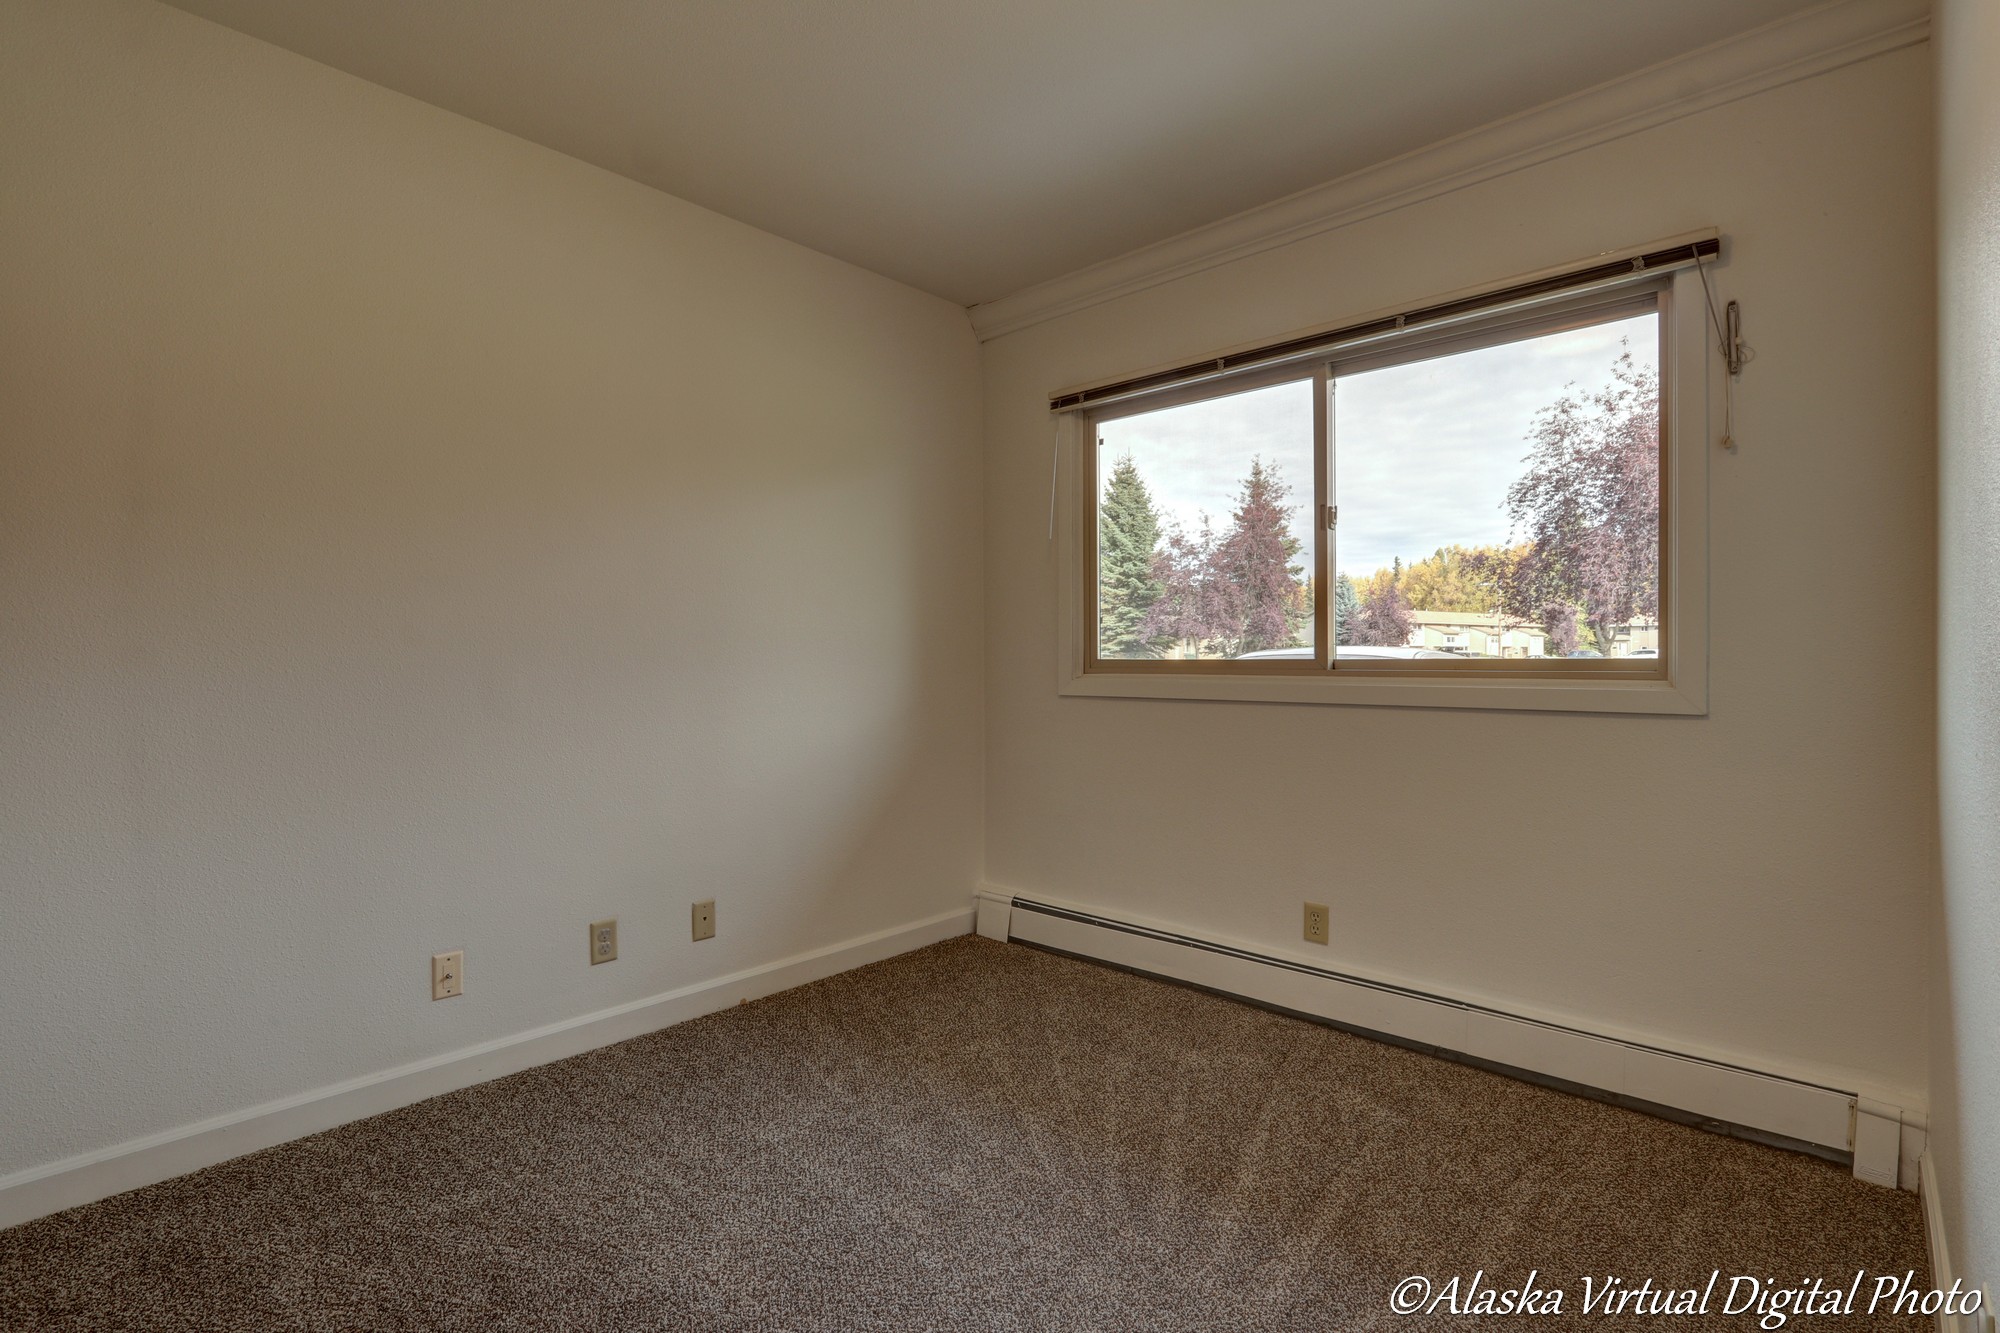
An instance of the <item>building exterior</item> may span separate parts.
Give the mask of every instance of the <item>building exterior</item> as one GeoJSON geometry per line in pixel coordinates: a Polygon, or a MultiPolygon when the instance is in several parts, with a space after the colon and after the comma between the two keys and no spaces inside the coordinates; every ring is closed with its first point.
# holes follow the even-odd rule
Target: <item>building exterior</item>
{"type": "MultiPolygon", "coordinates": [[[[1493,613],[1413,610],[1409,613],[1412,625],[1408,646],[1463,653],[1469,656],[1522,658],[1547,656],[1547,629],[1539,623],[1519,621],[1493,613]]],[[[1656,655],[1659,647],[1659,624],[1656,618],[1642,617],[1617,628],[1609,656],[1656,655]]]]}

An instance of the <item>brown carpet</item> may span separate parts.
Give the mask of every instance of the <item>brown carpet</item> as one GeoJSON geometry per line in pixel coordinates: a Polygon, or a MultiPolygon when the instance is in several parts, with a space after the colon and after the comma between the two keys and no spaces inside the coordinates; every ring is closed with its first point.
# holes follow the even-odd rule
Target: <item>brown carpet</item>
{"type": "MultiPolygon", "coordinates": [[[[1582,1275],[1698,1285],[1715,1269],[1795,1283],[1926,1268],[1915,1196],[1863,1185],[1829,1163],[1672,1124],[1191,991],[1014,946],[965,937],[652,1035],[440,1098],[0,1233],[0,1327],[11,1330],[985,1330],[1272,1330],[1521,1327],[1520,1320],[1391,1316],[1390,1288],[1407,1275],[1460,1276],[1565,1289],[1563,1325],[1601,1329],[1756,1328],[1753,1317],[1581,1317],[1582,1275]]],[[[1925,1319],[1792,1318],[1787,1329],[1924,1329],[1925,1319]]]]}

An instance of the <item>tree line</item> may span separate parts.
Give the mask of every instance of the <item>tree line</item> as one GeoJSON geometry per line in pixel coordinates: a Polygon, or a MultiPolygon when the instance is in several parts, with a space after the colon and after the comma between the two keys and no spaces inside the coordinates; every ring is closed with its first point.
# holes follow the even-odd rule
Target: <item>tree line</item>
{"type": "MultiPolygon", "coordinates": [[[[1527,436],[1526,468],[1503,498],[1514,536],[1506,545],[1443,548],[1406,568],[1401,559],[1357,581],[1342,573],[1333,582],[1331,607],[1336,645],[1408,644],[1414,611],[1454,611],[1493,615],[1500,629],[1541,626],[1551,655],[1563,656],[1589,645],[1608,655],[1616,627],[1658,614],[1659,495],[1658,376],[1626,351],[1613,363],[1611,384],[1594,394],[1569,391],[1534,415],[1527,436]]],[[[1314,612],[1312,581],[1299,562],[1302,545],[1290,530],[1293,490],[1278,468],[1253,457],[1224,532],[1216,532],[1205,513],[1194,531],[1163,521],[1130,454],[1114,463],[1099,509],[1100,657],[1160,657],[1178,649],[1185,655],[1222,657],[1307,643],[1314,612]]]]}

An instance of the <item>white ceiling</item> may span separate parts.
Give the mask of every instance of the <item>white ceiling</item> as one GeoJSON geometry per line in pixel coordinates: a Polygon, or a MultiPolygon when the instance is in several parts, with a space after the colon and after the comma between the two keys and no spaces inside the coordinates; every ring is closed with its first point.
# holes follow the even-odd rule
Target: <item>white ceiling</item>
{"type": "Polygon", "coordinates": [[[179,7],[969,306],[1015,291],[1808,8],[1804,0],[671,0],[171,0],[179,7]]]}

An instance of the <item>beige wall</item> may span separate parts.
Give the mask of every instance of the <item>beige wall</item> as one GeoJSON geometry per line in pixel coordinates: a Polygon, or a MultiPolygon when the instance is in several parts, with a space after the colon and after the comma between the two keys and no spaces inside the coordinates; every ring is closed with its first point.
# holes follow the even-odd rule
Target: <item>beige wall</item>
{"type": "Polygon", "coordinates": [[[1943,873],[1931,1015],[1934,1110],[1932,1148],[1957,1269],[1970,1281],[2000,1292],[2000,636],[1993,613],[2000,586],[2000,78],[2000,9],[1988,0],[1943,0],[1936,12],[1939,93],[1941,572],[1940,737],[1943,873]]]}
{"type": "Polygon", "coordinates": [[[1792,1072],[1821,1074],[1915,1107],[1924,1100],[1925,916],[1935,882],[1933,761],[1932,168],[1929,53],[1900,51],[1001,337],[986,346],[988,557],[988,878],[998,886],[1150,917],[1352,969],[1792,1072]],[[1546,715],[1058,697],[1054,640],[1057,579],[1047,539],[1050,432],[1044,393],[1710,225],[1726,232],[1733,258],[1716,276],[1760,355],[1742,381],[1738,454],[1716,456],[1712,477],[1712,716],[1702,718],[1546,715]],[[1299,941],[1300,903],[1331,903],[1334,944],[1320,952],[1299,941]],[[1859,622],[1870,652],[1829,651],[1796,628],[1859,622]]]}
{"type": "Polygon", "coordinates": [[[83,0],[0,3],[0,1102],[0,1174],[564,1019],[967,905],[980,858],[980,498],[977,351],[962,309],[159,5],[83,0]],[[428,954],[467,950],[466,997],[429,1002],[428,954]],[[621,919],[621,961],[586,967],[585,924],[621,919]],[[720,938],[689,943],[688,903],[717,898],[720,938]]]}

